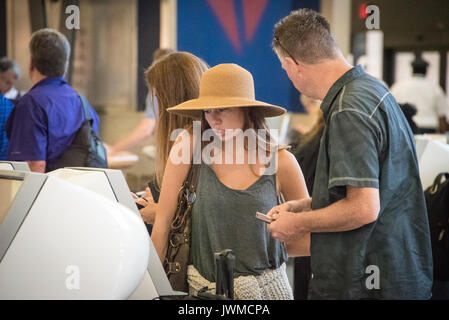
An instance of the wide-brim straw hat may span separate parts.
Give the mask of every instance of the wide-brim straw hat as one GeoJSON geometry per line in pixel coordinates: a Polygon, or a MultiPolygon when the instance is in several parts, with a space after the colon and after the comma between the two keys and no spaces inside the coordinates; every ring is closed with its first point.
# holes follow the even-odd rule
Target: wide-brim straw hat
{"type": "Polygon", "coordinates": [[[201,118],[202,111],[206,109],[210,109],[240,107],[254,107],[265,117],[273,117],[283,115],[286,111],[284,108],[257,100],[255,100],[254,82],[251,73],[245,69],[235,64],[220,64],[204,72],[200,82],[199,98],[190,100],[167,109],[170,112],[195,118],[201,118]]]}

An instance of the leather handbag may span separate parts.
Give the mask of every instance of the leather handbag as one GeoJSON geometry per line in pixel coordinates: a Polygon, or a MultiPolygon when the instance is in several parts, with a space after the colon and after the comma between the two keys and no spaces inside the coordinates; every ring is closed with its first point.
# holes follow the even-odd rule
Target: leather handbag
{"type": "Polygon", "coordinates": [[[189,258],[189,254],[191,233],[191,213],[193,205],[196,199],[196,190],[199,172],[199,165],[193,164],[190,168],[187,176],[178,194],[178,203],[174,218],[170,227],[167,250],[163,265],[172,288],[177,291],[188,292],[187,273],[187,267],[189,258]]]}

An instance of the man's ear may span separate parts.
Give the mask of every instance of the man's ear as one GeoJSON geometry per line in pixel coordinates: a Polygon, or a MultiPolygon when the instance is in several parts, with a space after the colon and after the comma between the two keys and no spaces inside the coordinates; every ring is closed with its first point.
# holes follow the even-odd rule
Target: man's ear
{"type": "Polygon", "coordinates": [[[304,67],[304,65],[301,61],[297,61],[295,62],[291,57],[287,56],[284,58],[290,70],[294,70],[296,72],[301,73],[304,67]]]}
{"type": "Polygon", "coordinates": [[[290,66],[296,65],[295,61],[291,58],[291,57],[288,56],[284,57],[284,58],[289,65],[290,66]]]}

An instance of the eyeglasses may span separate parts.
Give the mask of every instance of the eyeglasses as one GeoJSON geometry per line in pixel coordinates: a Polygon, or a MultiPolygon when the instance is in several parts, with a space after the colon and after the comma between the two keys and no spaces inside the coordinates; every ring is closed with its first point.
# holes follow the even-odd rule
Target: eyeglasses
{"type": "Polygon", "coordinates": [[[274,36],[274,39],[275,41],[283,51],[285,51],[288,55],[295,63],[297,65],[299,65],[297,61],[289,51],[282,45],[277,36],[274,36]]]}

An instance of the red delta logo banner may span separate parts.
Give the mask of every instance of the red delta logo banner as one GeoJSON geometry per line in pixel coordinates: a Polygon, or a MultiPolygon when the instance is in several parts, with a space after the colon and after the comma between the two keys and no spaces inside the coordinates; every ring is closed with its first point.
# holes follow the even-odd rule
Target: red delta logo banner
{"type": "MultiPolygon", "coordinates": [[[[237,54],[242,52],[242,41],[239,36],[236,10],[235,1],[233,0],[207,0],[207,2],[211,8],[232,45],[237,54]]],[[[245,37],[244,41],[247,43],[251,42],[257,29],[263,14],[268,4],[268,0],[242,0],[244,24],[245,37]]]]}

